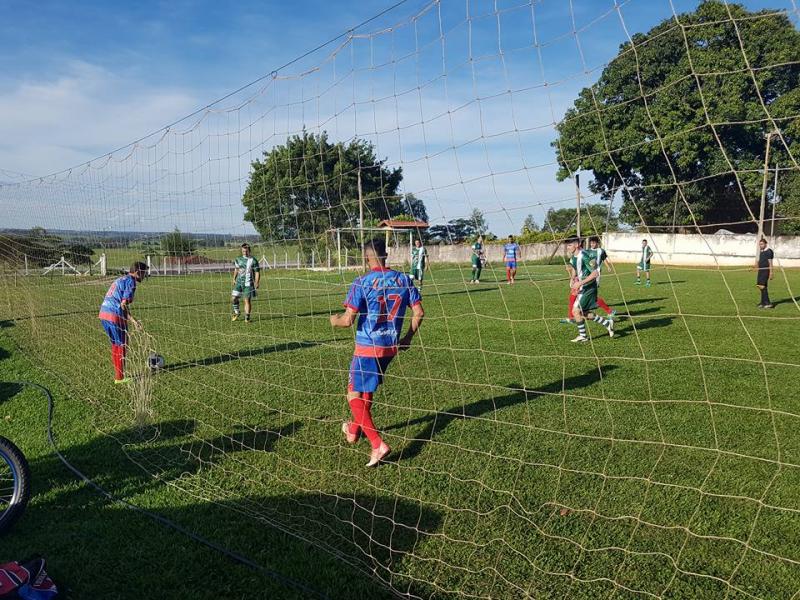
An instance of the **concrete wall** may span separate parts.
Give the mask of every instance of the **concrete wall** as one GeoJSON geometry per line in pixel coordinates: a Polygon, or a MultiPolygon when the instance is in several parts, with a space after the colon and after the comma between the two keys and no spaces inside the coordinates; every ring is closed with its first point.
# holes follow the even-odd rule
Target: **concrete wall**
{"type": "MultiPolygon", "coordinates": [[[[430,245],[426,246],[430,263],[470,263],[472,254],[471,245],[466,244],[462,245],[430,245]]],[[[530,261],[549,258],[556,249],[557,244],[552,243],[521,245],[522,261],[530,261]]],[[[398,266],[410,261],[409,250],[401,247],[399,250],[394,248],[389,248],[389,264],[398,266]]],[[[500,262],[503,258],[502,244],[484,244],[484,251],[488,260],[492,262],[500,262]]],[[[558,250],[562,255],[565,251],[563,247],[558,250]]]]}
{"type": "MultiPolygon", "coordinates": [[[[641,240],[647,238],[654,253],[652,265],[697,266],[709,267],[720,266],[751,266],[756,258],[756,235],[734,234],[725,235],[665,234],[649,234],[616,232],[603,234],[603,244],[612,262],[634,263],[639,261],[641,253],[641,240]]],[[[768,241],[775,254],[775,265],[785,267],[800,267],[800,236],[776,236],[768,241]]],[[[471,246],[466,245],[426,245],[430,263],[456,263],[469,264],[471,259],[471,246]]],[[[522,260],[548,259],[556,251],[557,258],[567,253],[563,245],[556,250],[556,243],[522,245],[522,260]]],[[[407,247],[389,249],[389,265],[399,266],[409,262],[409,253],[407,247]]],[[[484,246],[488,261],[502,262],[502,245],[492,244],[484,246]]]]}
{"type": "MultiPolygon", "coordinates": [[[[757,236],[742,234],[709,234],[705,235],[687,234],[649,234],[616,232],[603,234],[603,246],[607,251],[612,262],[639,262],[641,254],[641,240],[647,238],[654,253],[652,264],[695,266],[750,266],[754,264],[757,248],[757,236]]],[[[774,265],[786,267],[800,267],[800,236],[777,236],[768,240],[775,254],[774,265]]]]}

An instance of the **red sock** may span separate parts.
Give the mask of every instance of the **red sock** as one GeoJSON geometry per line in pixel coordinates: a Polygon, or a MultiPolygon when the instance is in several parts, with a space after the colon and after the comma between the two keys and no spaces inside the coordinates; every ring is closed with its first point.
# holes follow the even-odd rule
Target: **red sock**
{"type": "Polygon", "coordinates": [[[112,358],[115,374],[115,379],[119,380],[124,378],[124,369],[123,365],[124,355],[124,347],[117,345],[112,345],[112,358]]]}
{"type": "Polygon", "coordinates": [[[573,319],[573,307],[576,297],[577,297],[575,293],[571,292],[569,298],[568,313],[568,317],[569,319],[573,319]]]}
{"type": "Polygon", "coordinates": [[[511,269],[507,267],[506,270],[506,275],[507,281],[510,281],[511,279],[511,269]]]}
{"type": "Polygon", "coordinates": [[[373,449],[377,448],[381,445],[382,440],[375,427],[371,417],[372,393],[362,393],[362,397],[353,398],[349,399],[349,403],[354,420],[357,425],[368,439],[373,449]]]}
{"type": "Polygon", "coordinates": [[[610,315],[611,313],[611,309],[606,302],[602,298],[598,297],[597,302],[598,306],[603,309],[606,313],[610,315]]]}

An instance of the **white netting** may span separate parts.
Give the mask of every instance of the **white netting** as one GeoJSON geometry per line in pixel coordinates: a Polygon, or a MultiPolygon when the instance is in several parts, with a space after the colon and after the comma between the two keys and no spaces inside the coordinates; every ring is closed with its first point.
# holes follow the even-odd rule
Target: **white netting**
{"type": "MultiPolygon", "coordinates": [[[[538,598],[796,598],[800,591],[800,420],[795,391],[800,369],[797,292],[800,245],[792,234],[798,225],[800,49],[796,3],[650,1],[442,2],[409,2],[175,124],[110,154],[60,173],[36,179],[0,170],[2,282],[0,319],[21,351],[63,381],[73,400],[91,405],[91,431],[117,439],[129,460],[157,479],[156,508],[214,506],[213,525],[187,509],[180,522],[270,567],[280,563],[273,550],[258,547],[258,530],[268,524],[411,597],[538,598]],[[396,358],[375,398],[373,417],[394,452],[382,468],[366,471],[367,446],[345,446],[338,426],[348,415],[345,395],[353,337],[329,326],[362,262],[361,234],[390,241],[390,264],[407,270],[416,231],[428,231],[424,326],[410,351],[396,358]],[[590,321],[590,344],[569,344],[576,327],[562,324],[568,293],[563,240],[575,231],[577,187],[582,232],[599,233],[615,269],[603,271],[601,292],[620,312],[614,340],[590,321]],[[148,331],[140,353],[128,355],[130,372],[148,373],[133,395],[112,383],[107,341],[97,319],[98,306],[111,281],[134,260],[148,261],[151,275],[139,288],[132,312],[148,331]],[[231,263],[247,240],[263,276],[251,323],[231,320],[231,263]],[[756,231],[768,233],[775,253],[770,291],[780,306],[772,313],[754,307],[756,231]],[[487,232],[518,235],[527,214],[543,225],[541,232],[524,231],[517,283],[508,287],[501,247],[487,232]],[[653,275],[633,286],[643,237],[653,250],[653,275]],[[480,286],[475,286],[471,244],[483,232],[486,259],[480,286]],[[165,356],[166,366],[152,375],[142,363],[152,351],[165,356]]],[[[311,585],[337,597],[347,595],[336,574],[304,573],[311,585]]]]}

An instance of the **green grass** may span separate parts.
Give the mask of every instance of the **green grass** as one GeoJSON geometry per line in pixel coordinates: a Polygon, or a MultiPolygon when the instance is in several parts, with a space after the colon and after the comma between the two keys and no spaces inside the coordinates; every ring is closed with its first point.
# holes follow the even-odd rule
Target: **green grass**
{"type": "MultiPolygon", "coordinates": [[[[769,313],[758,309],[753,273],[739,270],[707,271],[674,268],[655,271],[653,288],[634,287],[629,265],[603,277],[602,295],[624,314],[614,340],[592,322],[592,344],[570,344],[576,328],[560,324],[568,295],[561,266],[524,265],[517,286],[498,285],[499,267],[493,266],[480,286],[467,286],[468,270],[453,265],[434,269],[423,290],[427,317],[414,348],[397,358],[376,398],[374,416],[394,451],[392,461],[376,470],[365,470],[368,446],[345,447],[338,426],[347,415],[344,393],[353,332],[330,329],[327,316],[340,308],[350,275],[268,270],[252,324],[229,322],[228,275],[150,279],[140,287],[134,309],[169,364],[155,381],[155,426],[137,430],[127,393],[112,384],[108,346],[95,314],[109,280],[19,278],[2,282],[0,301],[0,380],[31,379],[50,385],[57,394],[56,433],[65,456],[118,496],[164,515],[266,566],[338,598],[385,597],[389,593],[363,573],[372,572],[399,589],[422,597],[563,598],[791,598],[800,588],[800,425],[796,390],[800,375],[798,272],[779,273],[770,290],[779,307],[769,313]]],[[[0,402],[2,433],[15,440],[32,459],[36,495],[27,514],[2,544],[4,559],[42,551],[73,597],[139,598],[158,579],[185,596],[188,581],[201,598],[226,597],[291,597],[291,592],[138,515],[109,504],[72,478],[51,455],[45,442],[45,405],[34,393],[4,385],[0,402]]]]}

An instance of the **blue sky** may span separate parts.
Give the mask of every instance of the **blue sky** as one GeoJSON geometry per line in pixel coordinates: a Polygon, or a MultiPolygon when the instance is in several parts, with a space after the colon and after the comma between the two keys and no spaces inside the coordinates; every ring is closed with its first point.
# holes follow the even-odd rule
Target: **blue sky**
{"type": "MultiPolygon", "coordinates": [[[[405,169],[404,189],[425,198],[433,223],[465,215],[477,207],[487,214],[492,230],[501,235],[517,231],[528,212],[540,222],[547,207],[572,205],[573,185],[554,181],[553,126],[581,88],[595,80],[628,33],[648,30],[661,20],[696,6],[696,0],[537,0],[531,6],[523,0],[445,0],[431,7],[429,0],[410,0],[390,13],[281,72],[213,106],[211,111],[181,122],[134,147],[125,145],[184,117],[388,7],[391,2],[243,1],[234,3],[175,1],[110,2],[4,1],[0,11],[0,181],[20,181],[24,174],[44,175],[78,167],[44,181],[0,188],[0,208],[11,226],[65,228],[220,231],[248,233],[239,198],[247,182],[248,162],[303,127],[346,140],[358,135],[375,142],[378,155],[405,169]]],[[[747,0],[748,9],[777,8],[798,11],[793,0],[747,0]]]]}

